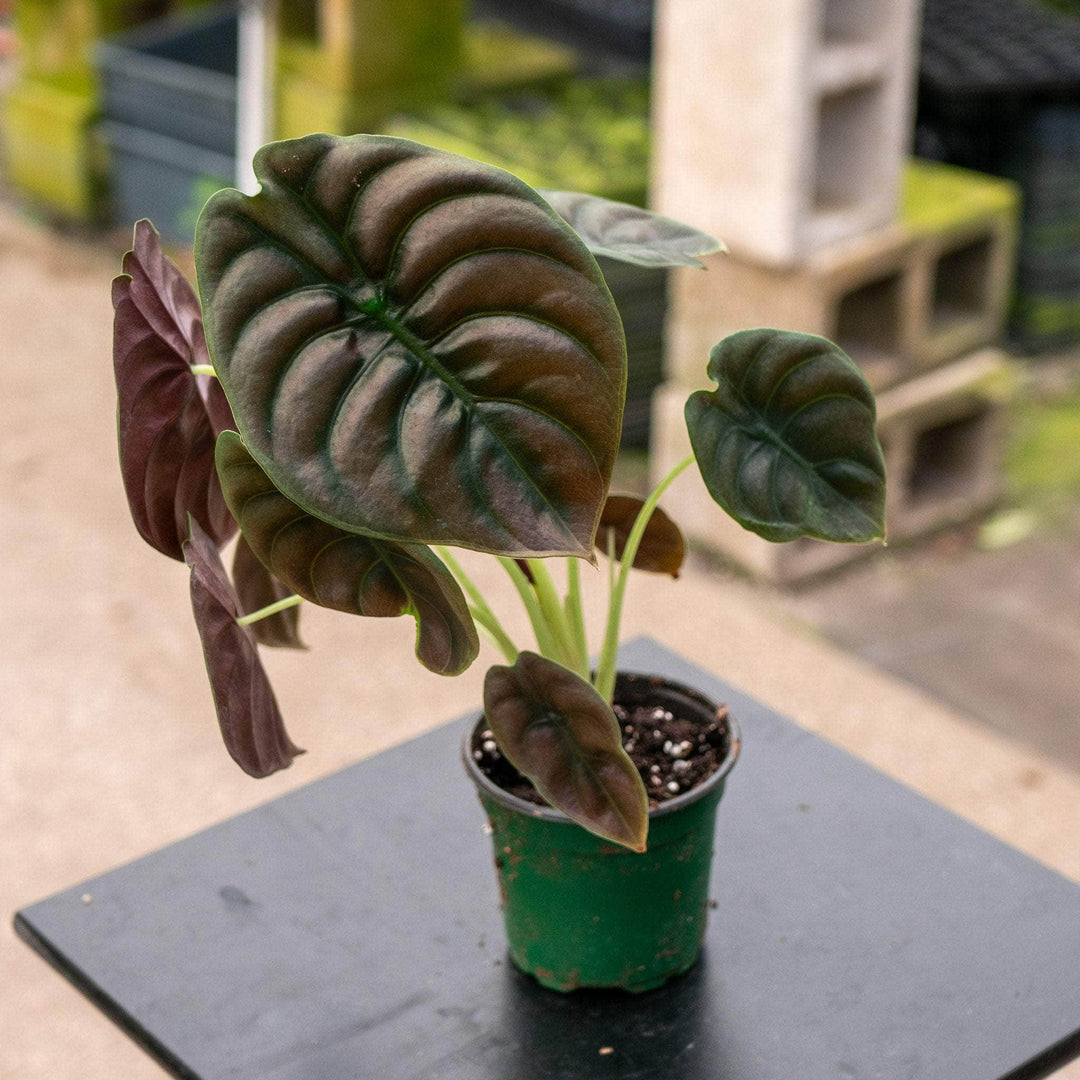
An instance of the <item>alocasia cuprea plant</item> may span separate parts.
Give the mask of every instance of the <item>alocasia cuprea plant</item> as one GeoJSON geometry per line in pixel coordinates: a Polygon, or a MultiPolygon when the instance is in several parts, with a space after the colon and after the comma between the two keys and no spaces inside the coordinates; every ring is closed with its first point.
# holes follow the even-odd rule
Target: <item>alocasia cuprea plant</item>
{"type": "Polygon", "coordinates": [[[397,138],[313,136],[265,146],[254,160],[260,193],[217,192],[200,215],[195,251],[201,301],[162,252],[151,224],[141,221],[113,292],[121,470],[135,522],[147,542],[190,566],[192,600],[224,742],[243,770],[260,777],[288,765],[299,750],[290,742],[258,656],[258,644],[300,647],[296,605],[303,600],[362,616],[414,616],[417,658],[430,670],[451,676],[467,669],[479,652],[478,626],[506,656],[486,676],[484,712],[502,750],[550,802],[593,831],[639,851],[646,845],[646,791],[622,747],[611,703],[621,607],[631,566],[678,576],[683,538],[656,503],[676,476],[696,461],[711,495],[737,522],[771,540],[865,541],[883,536],[884,472],[872,394],[855,364],[828,340],[787,332],[751,329],[722,340],[707,359],[715,390],[692,393],[685,410],[693,450],[645,500],[608,494],[626,394],[626,355],[622,324],[593,253],[648,266],[692,265],[718,243],[689,227],[631,207],[577,194],[538,191],[499,169],[397,138]],[[502,561],[530,615],[537,651],[519,651],[452,553],[453,546],[491,553],[502,561]],[[596,563],[596,549],[611,559],[612,592],[598,662],[591,671],[580,593],[580,562],[596,563]],[[568,558],[564,593],[546,566],[556,555],[568,558]],[[219,552],[239,527],[230,582],[219,552]]]}

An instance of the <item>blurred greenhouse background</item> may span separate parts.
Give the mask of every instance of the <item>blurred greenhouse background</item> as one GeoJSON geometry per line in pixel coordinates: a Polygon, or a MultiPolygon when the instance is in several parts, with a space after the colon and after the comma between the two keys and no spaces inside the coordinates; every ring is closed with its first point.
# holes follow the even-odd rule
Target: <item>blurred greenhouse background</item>
{"type": "MultiPolygon", "coordinates": [[[[249,184],[250,146],[314,132],[383,132],[493,162],[541,188],[585,191],[677,216],[725,240],[729,252],[707,258],[708,271],[644,269],[600,260],[625,324],[631,368],[618,483],[640,490],[686,452],[681,403],[705,380],[707,349],[728,332],[764,324],[822,334],[840,343],[874,385],[889,475],[888,548],[766,543],[732,526],[697,486],[679,481],[663,502],[693,547],[691,581],[702,598],[719,582],[745,609],[763,613],[760,671],[781,681],[786,654],[827,642],[843,660],[822,660],[822,687],[862,681],[882,698],[882,729],[855,737],[857,752],[872,758],[910,685],[993,744],[1022,748],[1003,788],[972,769],[973,807],[984,796],[985,822],[1006,832],[1011,806],[1057,793],[1037,814],[1059,850],[1075,851],[1077,805],[1061,801],[1080,781],[1080,0],[580,0],[290,0],[220,4],[209,0],[0,0],[0,274],[10,306],[0,360],[22,410],[5,435],[7,560],[13,574],[38,542],[13,524],[32,500],[20,485],[42,471],[62,493],[93,486],[60,462],[61,438],[39,445],[38,418],[76,416],[82,363],[106,367],[108,282],[138,218],[150,217],[186,271],[199,208],[218,187],[249,184]],[[92,347],[58,336],[66,305],[90,315],[92,347]],[[16,287],[40,272],[43,310],[16,287]],[[12,342],[42,342],[49,356],[14,354],[12,342]],[[63,387],[31,380],[37,371],[69,373],[63,387]]],[[[33,617],[53,618],[52,579],[69,563],[52,556],[35,564],[33,617]]],[[[95,695],[60,670],[51,686],[68,721],[95,695]]],[[[705,648],[692,618],[670,627],[672,647],[705,648]]],[[[843,744],[849,715],[842,704],[819,727],[843,744]]],[[[144,656],[132,682],[166,682],[144,656]]],[[[938,775],[928,755],[907,781],[938,775]]],[[[86,599],[94,618],[114,600],[86,599]]],[[[339,683],[355,676],[343,654],[339,683]]]]}
{"type": "MultiPolygon", "coordinates": [[[[853,640],[837,587],[934,550],[958,528],[972,552],[1073,536],[1080,477],[1080,16],[1071,0],[806,0],[804,18],[781,25],[749,4],[720,8],[636,0],[413,0],[320,0],[247,6],[182,0],[7,0],[0,39],[4,181],[9,203],[21,213],[121,248],[135,219],[149,217],[184,260],[202,202],[218,187],[244,182],[242,145],[315,131],[380,131],[425,142],[505,167],[538,187],[586,191],[679,215],[727,240],[731,253],[711,259],[708,276],[602,264],[626,324],[631,370],[623,441],[625,481],[636,486],[682,451],[681,398],[704,379],[701,357],[722,334],[751,325],[788,326],[833,337],[862,366],[879,395],[880,430],[890,469],[889,539],[914,546],[869,554],[807,541],[777,549],[735,529],[693,490],[675,507],[699,553],[766,583],[831,589],[829,606],[802,601],[802,613],[853,647],[950,696],[903,648],[853,640]],[[853,576],[828,577],[852,561],[853,576]]],[[[1063,591],[1050,585],[1037,603],[1053,603],[1063,591]]],[[[1080,743],[1074,730],[1053,746],[1080,743]]]]}

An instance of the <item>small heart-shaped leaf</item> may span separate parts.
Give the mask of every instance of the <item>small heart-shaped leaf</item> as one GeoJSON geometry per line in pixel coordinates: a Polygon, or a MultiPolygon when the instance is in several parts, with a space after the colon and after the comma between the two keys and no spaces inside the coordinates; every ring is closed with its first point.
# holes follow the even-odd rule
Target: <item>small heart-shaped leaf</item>
{"type": "Polygon", "coordinates": [[[632,205],[584,193],[540,189],[540,194],[572,227],[593,254],[644,267],[659,268],[681,266],[702,267],[702,263],[694,256],[710,254],[724,250],[722,243],[713,237],[680,222],[632,205]]]}
{"type": "Polygon", "coordinates": [[[719,385],[715,391],[696,391],[686,402],[685,415],[695,456],[710,495],[741,525],[771,541],[789,541],[803,536],[842,542],[863,542],[884,537],[885,465],[875,430],[876,408],[873,394],[859,368],[835,345],[821,337],[762,328],[740,332],[726,338],[711,350],[708,373],[719,385]]]}
{"type": "Polygon", "coordinates": [[[216,379],[192,373],[191,365],[208,363],[198,299],[178,269],[162,252],[156,230],[144,219],[135,226],[133,249],[124,256],[123,273],[113,281],[114,327],[114,367],[118,397],[117,423],[122,477],[132,515],[141,536],[157,550],[180,561],[187,534],[187,516],[190,512],[219,546],[236,531],[221,494],[213,463],[214,438],[220,430],[233,426],[228,403],[216,379]]]}
{"type": "MultiPolygon", "coordinates": [[[[247,615],[291,596],[291,590],[272,575],[255,555],[242,533],[238,538],[233,558],[232,577],[242,613],[247,615]]],[[[270,647],[306,649],[298,633],[299,606],[292,606],[251,623],[249,627],[259,644],[270,647]]]]}
{"type": "Polygon", "coordinates": [[[200,636],[221,732],[229,753],[245,772],[255,777],[264,777],[291,764],[292,758],[303,752],[292,743],[287,734],[271,686],[260,661],[254,636],[235,622],[240,612],[238,600],[230,584],[216,546],[192,517],[190,537],[183,545],[184,557],[191,570],[190,586],[193,611],[200,636]]]}
{"type": "MultiPolygon", "coordinates": [[[[685,557],[685,544],[680,530],[666,513],[655,507],[646,526],[633,562],[634,568],[678,577],[685,557]]],[[[609,495],[605,503],[597,535],[597,549],[607,552],[607,533],[613,532],[616,557],[621,560],[627,540],[645,501],[638,497],[625,495],[609,495]]]]}
{"type": "Polygon", "coordinates": [[[263,147],[253,162],[262,190],[252,198],[231,190],[216,192],[204,209],[197,232],[196,255],[211,353],[249,451],[280,491],[307,512],[350,531],[406,543],[447,544],[517,556],[569,554],[591,556],[593,537],[619,442],[627,366],[621,321],[596,262],[571,228],[525,183],[499,169],[404,140],[380,136],[313,136],[263,147]]]}
{"type": "Polygon", "coordinates": [[[423,665],[438,674],[455,675],[466,669],[479,652],[478,634],[460,587],[442,562],[426,546],[400,544],[351,533],[310,515],[278,491],[235,432],[223,432],[217,443],[217,467],[228,503],[255,555],[288,590],[324,607],[364,616],[389,617],[412,614],[417,624],[416,655],[423,665]]]}
{"type": "Polygon", "coordinates": [[[588,682],[562,666],[533,652],[521,652],[513,667],[495,665],[487,672],[484,689],[484,715],[504,756],[524,775],[528,777],[547,802],[593,833],[640,852],[645,850],[648,822],[648,796],[637,769],[622,747],[619,726],[611,707],[588,682]]]}

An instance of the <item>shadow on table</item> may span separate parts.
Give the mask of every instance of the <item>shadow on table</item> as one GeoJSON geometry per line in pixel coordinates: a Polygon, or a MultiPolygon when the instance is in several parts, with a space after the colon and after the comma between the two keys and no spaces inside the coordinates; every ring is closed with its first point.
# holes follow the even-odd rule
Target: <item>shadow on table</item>
{"type": "Polygon", "coordinates": [[[660,989],[635,996],[621,991],[579,991],[567,995],[547,990],[507,963],[497,1030],[506,1037],[502,1075],[520,1080],[556,1080],[583,1077],[678,1078],[682,1080],[719,1080],[735,1074],[725,1068],[721,1030],[716,1023],[717,1004],[723,994],[718,980],[710,971],[707,955],[694,969],[660,989]]]}

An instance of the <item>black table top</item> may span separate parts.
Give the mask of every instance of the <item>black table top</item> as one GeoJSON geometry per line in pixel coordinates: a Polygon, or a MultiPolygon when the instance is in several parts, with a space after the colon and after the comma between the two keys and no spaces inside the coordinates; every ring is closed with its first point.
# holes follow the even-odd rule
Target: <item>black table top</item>
{"type": "Polygon", "coordinates": [[[639,639],[622,650],[625,669],[663,672],[728,702],[743,726],[744,748],[720,807],[709,931],[702,961],[690,974],[649,995],[589,992],[566,996],[543,990],[509,966],[483,815],[457,760],[462,723],[451,724],[25,909],[16,916],[17,931],[175,1076],[203,1080],[661,1080],[1018,1080],[1041,1077],[1080,1053],[1080,888],[651,642],[639,639]],[[416,800],[405,798],[402,781],[411,774],[426,780],[416,800]]]}

